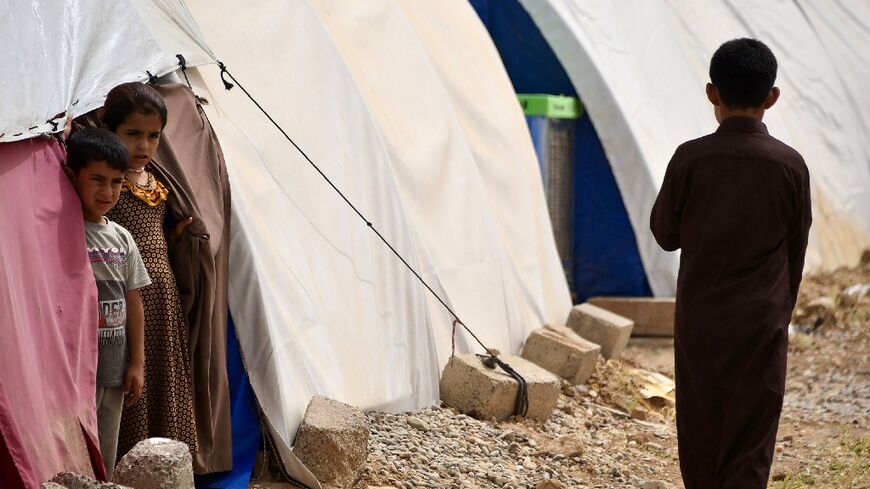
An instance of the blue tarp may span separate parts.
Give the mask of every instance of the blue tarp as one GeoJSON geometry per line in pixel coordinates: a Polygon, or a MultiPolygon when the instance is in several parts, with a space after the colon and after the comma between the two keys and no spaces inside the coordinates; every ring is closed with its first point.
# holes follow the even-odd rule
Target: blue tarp
{"type": "MultiPolygon", "coordinates": [[[[610,166],[593,125],[586,113],[577,122],[574,153],[574,207],[572,237],[573,257],[565,261],[573,264],[573,269],[566,272],[573,277],[572,292],[577,303],[598,295],[652,296],[640,258],[634,233],[610,166]]],[[[578,96],[563,67],[530,17],[517,0],[470,0],[493,40],[516,92],[578,96]]],[[[538,136],[531,127],[533,140],[538,136]]]]}
{"type": "Polygon", "coordinates": [[[233,471],[225,472],[196,477],[195,485],[199,489],[248,489],[257,453],[260,446],[260,429],[255,400],[242,360],[232,318],[228,316],[227,339],[227,370],[230,393],[233,449],[233,471]]]}

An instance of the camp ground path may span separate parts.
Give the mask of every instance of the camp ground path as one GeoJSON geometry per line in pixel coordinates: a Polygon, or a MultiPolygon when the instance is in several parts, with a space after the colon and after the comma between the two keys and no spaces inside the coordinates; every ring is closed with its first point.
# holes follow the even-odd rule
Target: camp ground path
{"type": "MultiPolygon", "coordinates": [[[[564,385],[554,413],[544,424],[515,418],[503,422],[481,421],[440,406],[402,414],[366,413],[372,424],[367,465],[357,488],[391,487],[400,488],[432,487],[542,489],[575,488],[680,488],[673,405],[667,394],[673,374],[673,340],[635,338],[620,360],[599,360],[595,373],[584,386],[564,385]]],[[[774,489],[813,488],[870,488],[870,305],[870,282],[870,259],[859,267],[806,277],[791,328],[787,388],[770,485],[774,489]]],[[[254,473],[262,480],[252,483],[251,488],[278,489],[294,487],[262,472],[262,465],[254,473]]]]}

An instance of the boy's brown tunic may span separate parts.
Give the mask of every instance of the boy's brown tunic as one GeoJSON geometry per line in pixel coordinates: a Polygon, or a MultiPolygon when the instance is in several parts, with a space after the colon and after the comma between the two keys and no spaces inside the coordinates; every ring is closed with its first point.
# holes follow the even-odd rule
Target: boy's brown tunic
{"type": "Polygon", "coordinates": [[[651,229],[660,246],[669,251],[682,249],[676,301],[675,347],[678,440],[681,469],[686,489],[745,489],[766,488],[784,392],[789,319],[797,297],[811,220],[811,210],[808,169],[799,153],[769,135],[763,122],[750,118],[734,117],[724,120],[715,133],[680,145],[672,158],[651,216],[651,229]]]}

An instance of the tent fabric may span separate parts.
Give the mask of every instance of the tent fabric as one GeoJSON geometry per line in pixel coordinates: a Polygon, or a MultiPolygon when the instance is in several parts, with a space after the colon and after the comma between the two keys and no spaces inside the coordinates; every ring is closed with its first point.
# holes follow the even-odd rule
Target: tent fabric
{"type": "MultiPolygon", "coordinates": [[[[583,302],[589,297],[602,295],[647,296],[652,295],[638,250],[637,243],[620,191],[615,180],[605,153],[588,113],[584,111],[574,130],[572,244],[572,256],[565,258],[566,272],[572,280],[572,296],[575,302],[583,302]]],[[[498,50],[516,93],[540,93],[578,96],[565,70],[533,21],[517,0],[500,0],[496,2],[485,0],[475,0],[471,2],[486,27],[498,50]]],[[[540,135],[534,123],[529,123],[533,140],[540,135]]]]}
{"type": "Polygon", "coordinates": [[[65,125],[65,112],[77,117],[101,106],[109,90],[121,82],[148,80],[148,73],[159,77],[178,68],[177,54],[182,54],[190,67],[212,62],[212,57],[181,0],[157,0],[131,1],[71,0],[64,3],[61,9],[55,1],[33,0],[24,5],[16,0],[0,0],[0,30],[4,35],[5,45],[14,47],[0,51],[0,99],[3,115],[0,125],[0,142],[11,142],[61,130],[65,125]]]}
{"type": "Polygon", "coordinates": [[[71,471],[92,476],[106,476],[100,459],[92,461],[88,449],[98,446],[95,406],[97,350],[97,291],[86,248],[80,202],[62,169],[65,153],[58,141],[44,137],[0,145],[0,236],[0,299],[0,445],[13,462],[18,474],[10,474],[5,466],[0,477],[3,486],[37,488],[57,472],[71,471]]]}
{"type": "MultiPolygon", "coordinates": [[[[362,3],[265,1],[242,9],[228,0],[192,0],[187,6],[168,0],[130,8],[126,2],[114,4],[111,11],[86,0],[67,4],[88,16],[59,18],[52,43],[76,46],[43,76],[54,81],[29,94],[18,76],[0,100],[20,100],[21,122],[4,115],[3,127],[32,126],[76,101],[74,116],[101,105],[107,90],[118,83],[174,70],[173,36],[186,41],[179,48],[190,66],[209,57],[189,21],[194,18],[209,46],[402,255],[488,345],[505,352],[516,352],[529,331],[546,323],[563,323],[571,304],[555,250],[529,136],[496,52],[470,7],[460,0],[433,6],[423,2],[366,2],[362,3]],[[90,60],[85,70],[62,72],[80,59],[90,60]],[[352,44],[361,37],[371,39],[370,49],[352,44]],[[441,19],[437,25],[426,24],[427,15],[441,19]],[[450,36],[450,51],[437,44],[450,36]],[[449,53],[460,48],[468,51],[453,59],[449,53]],[[129,52],[112,54],[123,45],[129,52]]],[[[230,272],[229,299],[251,384],[288,471],[308,487],[320,485],[288,449],[309,399],[317,393],[367,409],[406,410],[437,403],[439,374],[450,353],[451,317],[238,89],[226,93],[216,68],[188,69],[195,92],[212,102],[205,110],[221,142],[233,191],[232,222],[228,236],[230,272]]],[[[459,351],[480,351],[460,332],[459,351]]],[[[19,53],[11,66],[27,74],[19,53]]],[[[49,130],[43,125],[18,138],[49,130]]],[[[35,1],[36,13],[48,7],[35,1]]]]}
{"type": "Polygon", "coordinates": [[[627,214],[625,202],[614,177],[603,147],[588,113],[584,114],[577,122],[575,135],[574,212],[573,248],[574,254],[574,282],[577,302],[585,302],[588,298],[598,296],[617,296],[646,297],[652,294],[638,250],[637,241],[627,214]]]}
{"type": "MultiPolygon", "coordinates": [[[[464,0],[429,2],[417,0],[400,0],[398,4],[413,28],[446,92],[447,100],[471,154],[471,163],[479,174],[478,183],[485,192],[485,201],[475,207],[487,205],[500,239],[494,246],[504,248],[505,253],[499,266],[505,273],[505,285],[514,284],[519,290],[518,318],[510,321],[510,351],[519,352],[529,332],[543,324],[564,324],[571,306],[566,280],[556,248],[537,160],[521,108],[513,103],[515,95],[494,45],[469,4],[464,0]]],[[[504,302],[506,308],[514,299],[509,296],[504,302]]]]}
{"type": "MultiPolygon", "coordinates": [[[[482,26],[464,1],[444,4],[365,2],[350,8],[337,2],[275,2],[237,11],[231,21],[219,12],[232,7],[221,2],[188,2],[210,46],[232,72],[361,211],[488,344],[505,352],[515,352],[529,331],[547,322],[563,322],[571,305],[555,251],[531,143],[505,74],[482,26]],[[435,49],[447,31],[470,53],[454,61],[435,49]],[[468,25],[469,29],[422,31],[421,22],[429,15],[468,25]],[[479,105],[467,104],[462,89],[494,86],[495,93],[479,105]],[[476,62],[493,69],[460,72],[476,62]],[[511,191],[495,192],[496,183],[511,191]],[[354,42],[363,34],[367,43],[354,42]]],[[[319,393],[366,409],[408,410],[438,402],[437,381],[450,353],[451,318],[404,267],[238,90],[226,92],[215,70],[205,68],[191,78],[195,90],[212,103],[206,109],[225,152],[233,190],[230,303],[251,382],[281,454],[285,457],[310,396],[319,393]]],[[[460,334],[457,348],[467,352],[474,347],[460,334]]]]}
{"type": "Polygon", "coordinates": [[[196,476],[195,486],[200,489],[248,489],[258,450],[261,446],[261,435],[256,402],[241,356],[234,324],[230,315],[227,327],[227,374],[229,382],[232,423],[232,450],[233,456],[232,471],[196,476]]]}
{"type": "Polygon", "coordinates": [[[232,434],[227,373],[226,345],[229,235],[231,199],[226,166],[214,131],[191,90],[184,84],[168,84],[155,87],[165,100],[169,116],[161,141],[154,158],[161,180],[167,183],[171,193],[167,208],[176,222],[188,217],[194,219],[170,251],[181,302],[190,332],[189,346],[197,436],[199,449],[193,456],[194,469],[197,474],[228,471],[232,469],[232,434]]]}
{"type": "Polygon", "coordinates": [[[673,295],[676,282],[677,256],[661,252],[648,230],[649,212],[671,155],[678,144],[713,131],[716,124],[703,92],[710,56],[723,41],[738,37],[755,37],[767,41],[779,59],[778,83],[784,94],[765,119],[772,134],[803,153],[810,169],[815,200],[814,224],[806,264],[811,269],[853,264],[870,242],[870,171],[866,117],[855,102],[868,97],[861,88],[867,84],[867,52],[856,47],[867,44],[868,9],[836,4],[823,9],[813,2],[713,1],[688,3],[657,1],[633,3],[631,8],[604,1],[578,3],[565,0],[520,0],[558,57],[584,101],[611,164],[638,241],[639,250],[652,290],[658,295],[673,295]],[[839,45],[840,56],[828,56],[826,49],[839,45]],[[830,31],[841,23],[845,24],[838,37],[830,31]]]}

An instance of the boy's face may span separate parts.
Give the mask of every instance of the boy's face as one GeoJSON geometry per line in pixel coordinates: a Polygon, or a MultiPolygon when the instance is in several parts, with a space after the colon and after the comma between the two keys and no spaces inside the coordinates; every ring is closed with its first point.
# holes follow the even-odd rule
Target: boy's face
{"type": "Polygon", "coordinates": [[[124,172],[110,167],[105,160],[93,160],[76,174],[68,171],[73,185],[80,198],[84,217],[88,221],[96,223],[102,223],[102,218],[118,201],[124,177],[124,172]]]}
{"type": "Polygon", "coordinates": [[[143,168],[152,158],[158,146],[162,131],[162,120],[157,114],[143,114],[135,112],[127,116],[123,123],[117,127],[115,132],[128,148],[129,164],[131,168],[143,168]]]}

